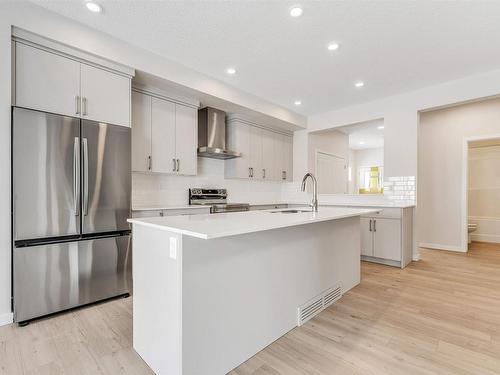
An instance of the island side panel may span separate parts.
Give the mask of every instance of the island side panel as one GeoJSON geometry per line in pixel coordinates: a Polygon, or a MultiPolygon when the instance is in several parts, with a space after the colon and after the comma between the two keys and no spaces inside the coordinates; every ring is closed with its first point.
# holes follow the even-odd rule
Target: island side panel
{"type": "Polygon", "coordinates": [[[181,299],[182,295],[181,277],[182,237],[178,234],[165,231],[138,224],[133,224],[133,346],[136,351],[157,375],[182,375],[181,347],[182,343],[181,331],[182,323],[181,299]],[[171,246],[177,246],[176,254],[171,252],[171,246]]]}
{"type": "Polygon", "coordinates": [[[297,322],[297,307],[341,281],[344,293],[360,282],[360,217],[354,217],[217,239],[203,240],[191,237],[183,237],[183,375],[220,375],[228,372],[296,326],[297,322]]]}

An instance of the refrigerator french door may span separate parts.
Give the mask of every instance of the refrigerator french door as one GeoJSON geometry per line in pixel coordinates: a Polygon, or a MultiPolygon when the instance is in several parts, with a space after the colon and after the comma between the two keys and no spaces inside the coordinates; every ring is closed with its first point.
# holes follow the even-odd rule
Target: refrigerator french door
{"type": "Polygon", "coordinates": [[[131,288],[130,230],[126,220],[130,213],[130,128],[13,107],[12,150],[13,266],[13,305],[15,322],[22,322],[38,317],[96,301],[128,293],[131,288]]]}

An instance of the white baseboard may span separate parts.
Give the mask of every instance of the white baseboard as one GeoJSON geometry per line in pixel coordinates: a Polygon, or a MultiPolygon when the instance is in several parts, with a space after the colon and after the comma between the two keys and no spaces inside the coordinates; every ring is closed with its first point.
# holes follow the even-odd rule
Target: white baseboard
{"type": "Polygon", "coordinates": [[[0,326],[7,325],[13,323],[13,314],[11,313],[3,313],[5,314],[0,314],[0,326]]]}
{"type": "Polygon", "coordinates": [[[453,246],[440,244],[430,243],[419,243],[419,247],[424,248],[426,248],[438,250],[452,251],[457,252],[467,252],[467,249],[464,249],[460,246],[453,246]]]}
{"type": "Polygon", "coordinates": [[[484,242],[491,243],[500,243],[500,235],[490,234],[472,233],[471,236],[472,241],[484,242]]]}
{"type": "Polygon", "coordinates": [[[413,255],[412,260],[413,261],[420,261],[420,254],[415,254],[417,255],[413,255]]]}

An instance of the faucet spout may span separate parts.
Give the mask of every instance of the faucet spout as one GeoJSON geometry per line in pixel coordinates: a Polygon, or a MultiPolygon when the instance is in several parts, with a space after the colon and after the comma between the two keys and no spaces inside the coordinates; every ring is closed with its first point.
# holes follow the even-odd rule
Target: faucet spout
{"type": "Polygon", "coordinates": [[[312,201],[310,205],[313,211],[316,212],[318,211],[317,187],[317,181],[315,177],[312,173],[306,173],[306,174],[303,178],[301,187],[301,191],[304,192],[306,187],[306,183],[308,178],[312,178],[311,179],[313,183],[313,196],[312,201]]]}

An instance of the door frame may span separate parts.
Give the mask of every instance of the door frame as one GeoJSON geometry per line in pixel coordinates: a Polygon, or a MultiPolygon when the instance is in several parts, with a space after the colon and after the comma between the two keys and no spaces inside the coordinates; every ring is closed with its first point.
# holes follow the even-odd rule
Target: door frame
{"type": "Polygon", "coordinates": [[[469,161],[469,143],[476,141],[480,141],[496,139],[500,139],[500,133],[494,134],[476,136],[464,137],[462,145],[462,182],[461,187],[462,191],[461,216],[461,247],[460,251],[464,252],[468,252],[468,210],[468,190],[469,168],[468,169],[469,161]]]}

